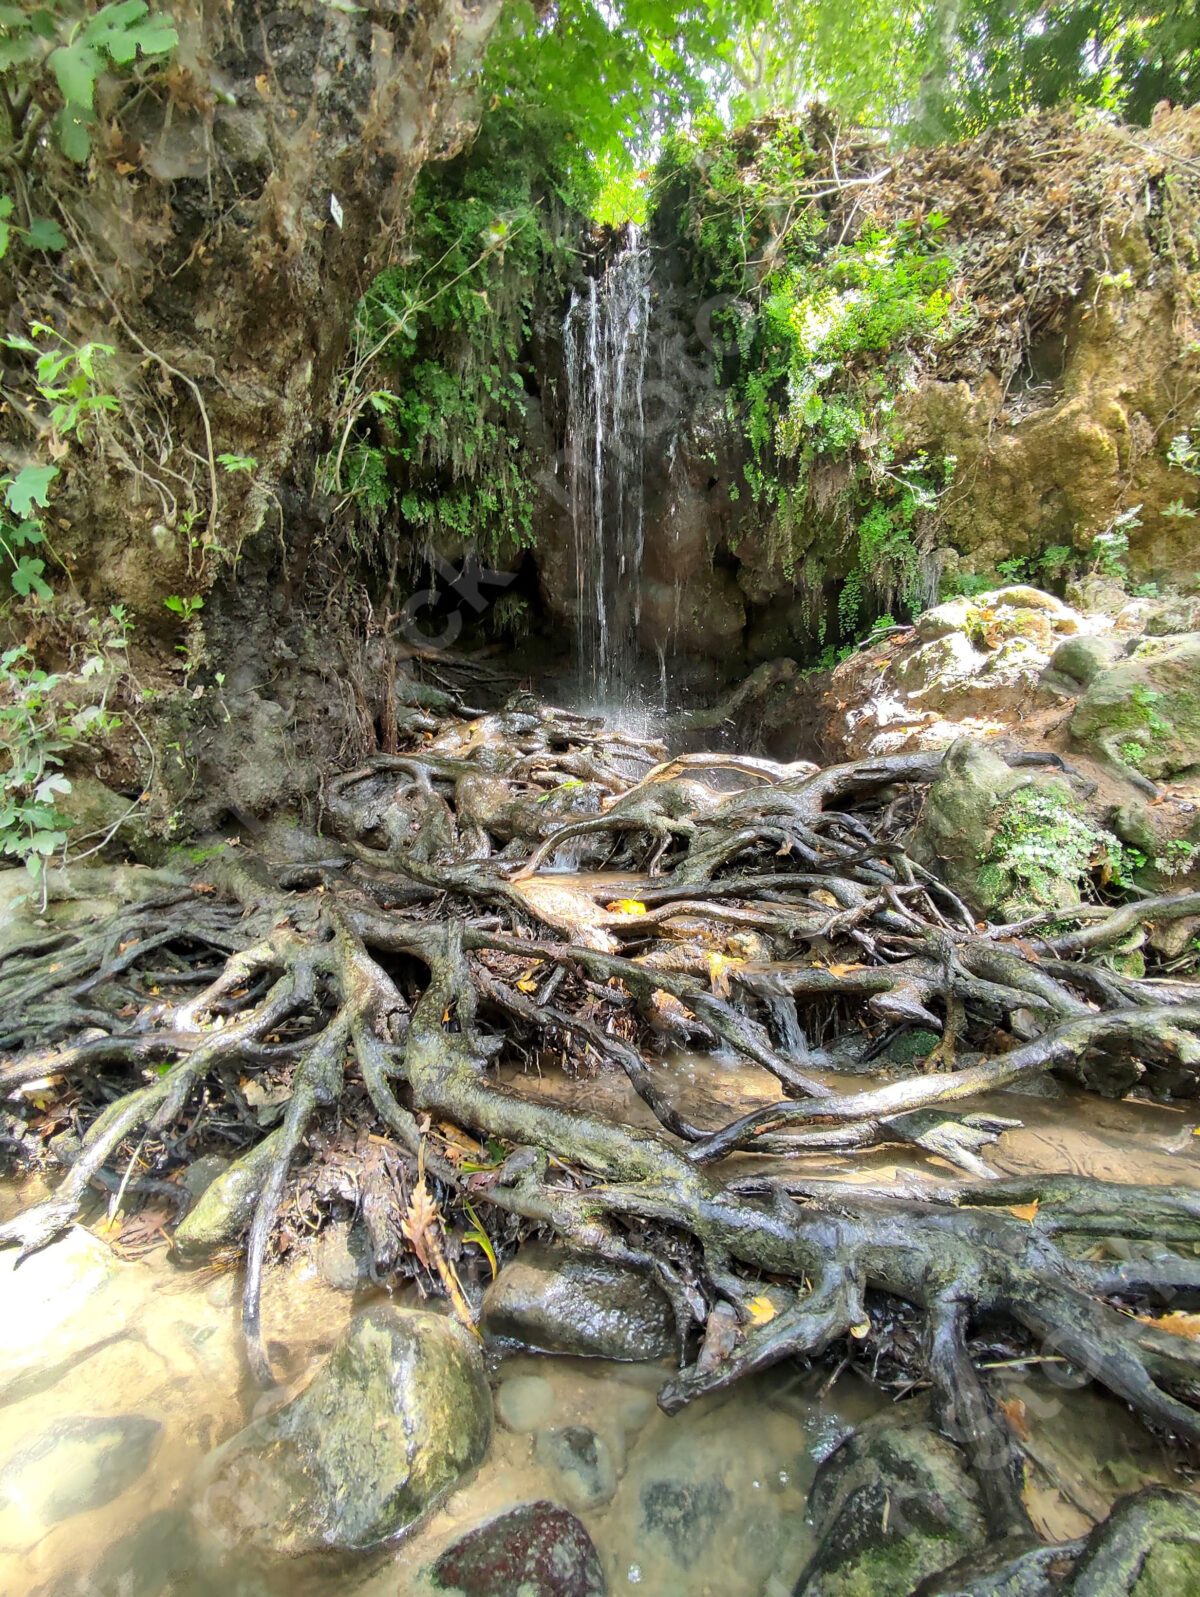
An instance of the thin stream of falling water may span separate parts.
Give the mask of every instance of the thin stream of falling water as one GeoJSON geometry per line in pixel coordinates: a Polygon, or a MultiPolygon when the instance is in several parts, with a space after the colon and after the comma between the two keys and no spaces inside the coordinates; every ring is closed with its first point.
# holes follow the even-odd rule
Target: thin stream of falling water
{"type": "Polygon", "coordinates": [[[649,255],[635,226],[629,226],[626,244],[599,279],[590,279],[586,295],[573,295],[563,327],[568,397],[566,456],[575,559],[575,597],[578,667],[582,692],[592,703],[625,701],[634,689],[644,530],[644,389],[650,306],[649,255]]]}

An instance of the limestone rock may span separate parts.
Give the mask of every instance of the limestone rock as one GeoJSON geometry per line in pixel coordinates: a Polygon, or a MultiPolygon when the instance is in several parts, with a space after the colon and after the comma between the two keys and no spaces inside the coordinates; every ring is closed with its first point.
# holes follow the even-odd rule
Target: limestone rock
{"type": "Polygon", "coordinates": [[[861,1426],[819,1466],[810,1499],[810,1513],[821,1541],[795,1588],[795,1597],[845,1597],[861,1591],[875,1597],[906,1597],[928,1576],[949,1566],[986,1541],[985,1521],[977,1503],[977,1489],[955,1447],[915,1414],[901,1418],[888,1413],[861,1426]]]}
{"type": "Polygon", "coordinates": [[[256,1420],[204,1460],[194,1483],[192,1514],[198,1526],[216,1546],[238,1545],[268,1554],[292,1556],[315,1550],[365,1548],[408,1529],[486,1454],[491,1434],[493,1406],[478,1342],[456,1322],[431,1313],[380,1307],[359,1314],[308,1389],[280,1409],[256,1420]]]}
{"type": "Polygon", "coordinates": [[[484,1296],[483,1325],[486,1335],[546,1352],[634,1361],[658,1360],[672,1351],[675,1344],[673,1315],[665,1296],[642,1274],[618,1265],[540,1245],[525,1247],[515,1260],[504,1266],[484,1296]]]}
{"type": "Polygon", "coordinates": [[[599,1557],[583,1524],[568,1511],[546,1500],[521,1506],[478,1527],[440,1556],[433,1568],[434,1588],[466,1597],[605,1597],[606,1587],[599,1557]]]}
{"type": "Polygon", "coordinates": [[[1127,660],[1095,676],[1069,721],[1071,738],[1078,747],[1105,759],[1127,773],[1153,780],[1166,778],[1200,762],[1200,632],[1174,638],[1142,641],[1127,660]]]}

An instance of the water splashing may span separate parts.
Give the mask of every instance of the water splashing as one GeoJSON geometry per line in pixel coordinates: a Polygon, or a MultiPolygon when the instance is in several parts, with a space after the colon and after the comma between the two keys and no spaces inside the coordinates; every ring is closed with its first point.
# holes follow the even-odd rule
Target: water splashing
{"type": "Polygon", "coordinates": [[[566,457],[575,554],[577,653],[581,692],[593,703],[619,703],[629,698],[635,683],[644,527],[644,474],[645,428],[643,399],[650,303],[649,250],[642,245],[639,230],[630,224],[625,245],[599,279],[590,279],[586,295],[573,295],[563,328],[568,394],[566,457]]]}

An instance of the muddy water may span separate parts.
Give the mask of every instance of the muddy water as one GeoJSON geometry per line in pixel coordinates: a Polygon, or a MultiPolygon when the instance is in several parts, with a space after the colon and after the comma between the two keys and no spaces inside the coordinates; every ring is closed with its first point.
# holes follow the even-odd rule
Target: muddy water
{"type": "MultiPolygon", "coordinates": [[[[610,1593],[641,1591],[675,1597],[786,1597],[813,1546],[803,1507],[815,1465],[847,1430],[890,1400],[844,1371],[829,1390],[827,1373],[788,1365],[667,1420],[653,1402],[664,1368],[526,1355],[494,1364],[498,1426],[490,1458],[411,1538],[357,1563],[270,1578],[236,1560],[215,1573],[167,1577],[185,1523],[189,1479],[204,1454],[260,1412],[299,1391],[364,1299],[326,1284],[313,1257],[302,1256],[270,1277],[265,1296],[266,1334],[289,1384],[265,1396],[246,1387],[240,1342],[235,1272],[175,1269],[161,1243],[135,1262],[116,1262],[90,1232],[78,1231],[13,1272],[11,1254],[0,1258],[0,1302],[6,1323],[0,1357],[0,1597],[265,1597],[391,1597],[430,1591],[424,1572],[443,1549],[496,1512],[541,1498],[577,1511],[599,1551],[610,1593]],[[612,1472],[601,1501],[581,1502],[544,1444],[549,1429],[586,1424],[601,1440],[612,1472]]],[[[1052,1365],[995,1368],[990,1375],[1026,1433],[1031,1465],[1030,1506],[1045,1534],[1056,1539],[1079,1535],[1129,1489],[1171,1476],[1161,1445],[1106,1394],[1072,1385],[1052,1365]]],[[[1025,1122],[990,1152],[992,1167],[1005,1172],[1066,1169],[1104,1178],[1200,1185],[1200,1110],[1105,1102],[1063,1088],[1054,1098],[995,1093],[984,1107],[1025,1122]]],[[[771,1077],[723,1057],[676,1053],[658,1066],[682,1110],[702,1123],[718,1125],[733,1107],[774,1098],[771,1077]]],[[[557,1070],[507,1075],[521,1090],[649,1125],[651,1119],[619,1073],[566,1081],[557,1070]]],[[[885,1149],[839,1162],[815,1155],[804,1167],[879,1180],[889,1175],[945,1177],[948,1169],[908,1151],[885,1149]]],[[[0,1214],[18,1201],[11,1191],[0,1195],[0,1214]]]]}

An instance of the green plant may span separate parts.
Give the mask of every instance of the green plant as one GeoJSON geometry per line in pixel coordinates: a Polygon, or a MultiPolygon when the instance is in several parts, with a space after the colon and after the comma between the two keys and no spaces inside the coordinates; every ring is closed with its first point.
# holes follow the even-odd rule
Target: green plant
{"type": "Polygon", "coordinates": [[[183,597],[176,595],[172,595],[164,599],[165,607],[186,622],[190,622],[204,606],[204,601],[202,596],[183,597]]]}
{"type": "Polygon", "coordinates": [[[997,823],[981,873],[981,886],[991,893],[1052,906],[1061,901],[1064,883],[1079,888],[1097,870],[1107,879],[1122,869],[1121,848],[1116,838],[1094,826],[1065,790],[1057,785],[1043,787],[1032,783],[1011,792],[999,808],[997,823]]]}
{"type": "MultiPolygon", "coordinates": [[[[117,728],[121,721],[107,710],[107,689],[98,702],[81,706],[64,698],[61,690],[71,691],[71,678],[46,672],[35,665],[30,650],[22,644],[0,654],[0,732],[9,761],[0,776],[0,853],[21,862],[35,882],[42,881],[47,860],[67,844],[67,825],[56,806],[56,799],[72,790],[61,768],[70,751],[117,728]]],[[[101,647],[123,648],[127,622],[114,606],[113,627],[100,631],[101,647]]],[[[101,673],[106,663],[103,651],[87,656],[76,678],[82,682],[101,673]]]]}
{"type": "Polygon", "coordinates": [[[98,79],[104,74],[127,75],[136,69],[139,58],[163,61],[175,48],[179,36],[167,21],[150,15],[146,0],[118,0],[93,12],[67,4],[26,8],[8,3],[0,7],[0,72],[17,92],[4,94],[15,165],[27,164],[38,136],[49,120],[57,147],[71,162],[85,163],[91,151],[91,132],[96,119],[95,91],[98,79]],[[51,112],[56,90],[59,103],[58,111],[51,112]]]}
{"type": "Polygon", "coordinates": [[[258,462],[255,456],[246,456],[228,453],[221,453],[216,456],[216,461],[228,474],[251,473],[258,469],[258,462]]]}
{"type": "Polygon", "coordinates": [[[1092,572],[1119,582],[1124,581],[1128,575],[1125,560],[1129,547],[1129,533],[1142,525],[1140,514],[1142,508],[1140,504],[1118,514],[1103,531],[1095,535],[1092,541],[1092,572]]]}

